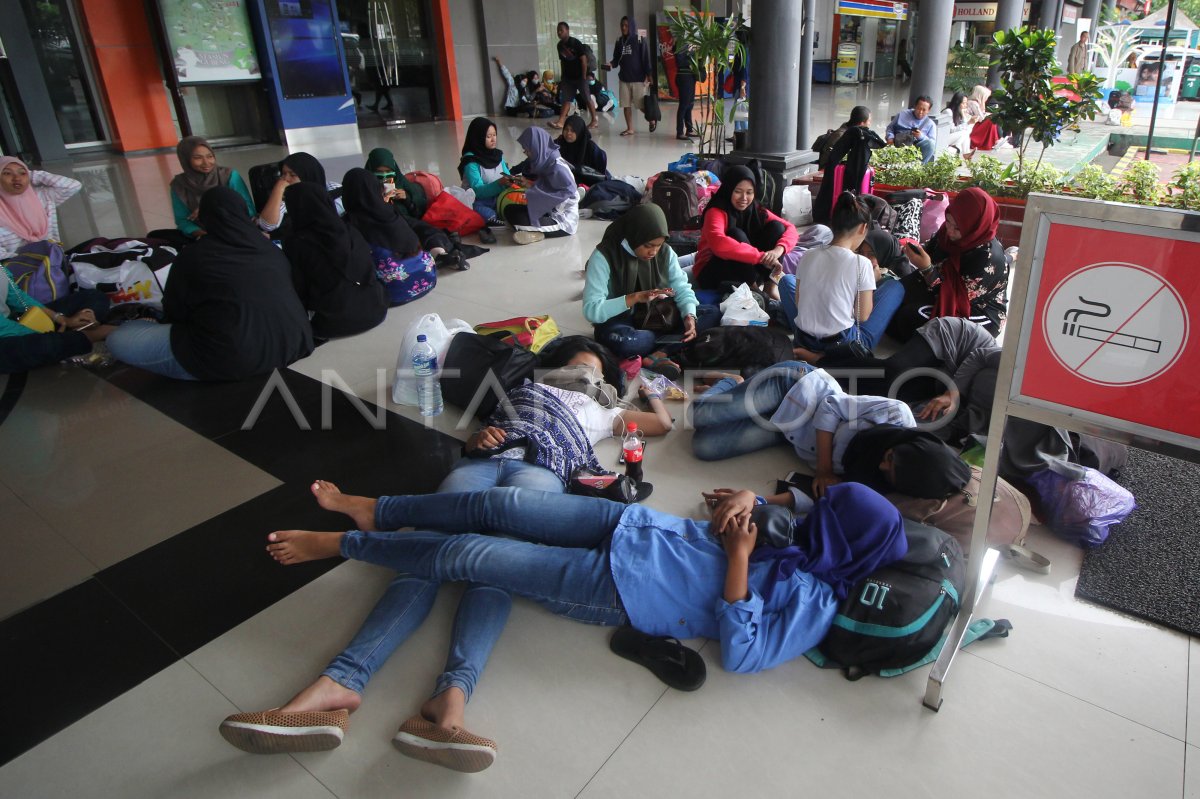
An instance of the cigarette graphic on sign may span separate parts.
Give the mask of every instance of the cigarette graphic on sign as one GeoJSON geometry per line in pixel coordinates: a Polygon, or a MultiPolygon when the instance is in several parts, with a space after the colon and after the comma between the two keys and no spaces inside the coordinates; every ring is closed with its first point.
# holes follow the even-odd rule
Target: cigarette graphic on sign
{"type": "Polygon", "coordinates": [[[1083,305],[1102,310],[1092,310],[1076,307],[1068,309],[1063,316],[1063,335],[1080,338],[1152,353],[1160,353],[1163,341],[1099,328],[1080,323],[1080,318],[1087,316],[1103,319],[1111,316],[1111,307],[1105,303],[1091,301],[1079,295],[1078,300],[1083,305]]]}

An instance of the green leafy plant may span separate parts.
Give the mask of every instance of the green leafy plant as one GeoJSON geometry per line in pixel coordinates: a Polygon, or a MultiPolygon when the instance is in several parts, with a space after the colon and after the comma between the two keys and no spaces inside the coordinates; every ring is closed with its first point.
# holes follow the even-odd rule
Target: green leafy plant
{"type": "Polygon", "coordinates": [[[871,165],[875,171],[875,182],[884,185],[918,187],[923,186],[924,168],[920,151],[914,147],[893,147],[889,146],[872,152],[871,165]]]}
{"type": "Polygon", "coordinates": [[[975,155],[969,163],[969,172],[968,185],[978,187],[992,196],[1000,196],[1006,180],[1005,175],[1005,165],[998,159],[993,156],[980,152],[975,155]]]}
{"type": "Polygon", "coordinates": [[[702,10],[667,10],[666,14],[673,37],[687,49],[694,63],[698,80],[707,80],[707,89],[696,96],[699,119],[695,126],[699,137],[698,152],[722,156],[726,149],[725,103],[721,100],[717,77],[721,70],[729,68],[735,59],[745,60],[745,47],[735,36],[742,26],[742,15],[735,13],[720,20],[712,13],[707,0],[702,10]]]}
{"type": "Polygon", "coordinates": [[[1118,184],[1121,192],[1134,202],[1143,205],[1158,205],[1164,200],[1166,191],[1160,180],[1160,168],[1152,162],[1141,160],[1135,160],[1126,170],[1118,184]]]}
{"type": "Polygon", "coordinates": [[[1099,111],[1100,86],[1097,78],[1089,73],[1068,76],[1065,83],[1054,83],[1063,74],[1055,56],[1056,36],[1053,31],[1022,27],[1013,30],[999,31],[994,35],[993,64],[998,67],[1001,85],[992,95],[996,105],[992,115],[1000,129],[1014,131],[1017,142],[1014,180],[1020,188],[1028,184],[1026,154],[1030,144],[1037,143],[1043,147],[1037,161],[1030,170],[1037,171],[1047,148],[1053,146],[1065,129],[1077,129],[1081,119],[1094,117],[1099,111]],[[1079,97],[1078,101],[1055,93],[1066,89],[1079,97]]]}
{"type": "Polygon", "coordinates": [[[1016,196],[1023,197],[1035,192],[1052,194],[1061,193],[1065,184],[1065,172],[1057,167],[1039,164],[1033,168],[1024,170],[1015,183],[1016,196]]]}
{"type": "Polygon", "coordinates": [[[1088,164],[1075,175],[1071,181],[1068,188],[1076,195],[1085,198],[1109,201],[1115,201],[1121,199],[1122,193],[1115,179],[1101,167],[1096,164],[1088,164]]]}
{"type": "Polygon", "coordinates": [[[987,49],[981,50],[966,46],[958,41],[951,50],[947,59],[945,86],[946,90],[968,94],[975,86],[985,83],[990,59],[990,55],[987,49]]]}
{"type": "Polygon", "coordinates": [[[945,150],[939,154],[930,162],[924,165],[924,187],[942,191],[956,190],[964,187],[963,182],[959,180],[959,171],[963,164],[962,158],[956,153],[949,150],[945,150]]]}
{"type": "Polygon", "coordinates": [[[1194,211],[1200,211],[1200,161],[1193,161],[1179,168],[1174,175],[1174,179],[1170,186],[1174,191],[1170,198],[1171,204],[1178,208],[1194,211]]]}

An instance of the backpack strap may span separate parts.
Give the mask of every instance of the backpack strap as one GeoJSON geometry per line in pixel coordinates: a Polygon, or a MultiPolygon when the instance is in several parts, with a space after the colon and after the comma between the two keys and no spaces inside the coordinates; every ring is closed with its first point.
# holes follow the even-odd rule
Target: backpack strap
{"type": "MultiPolygon", "coordinates": [[[[994,619],[982,618],[974,621],[970,624],[959,648],[963,649],[977,641],[995,638],[1003,638],[1007,637],[1012,628],[1011,622],[1006,619],[994,619]]],[[[897,676],[933,662],[938,658],[946,640],[945,634],[938,643],[925,657],[910,665],[898,668],[881,670],[878,676],[885,677],[897,676]]]]}

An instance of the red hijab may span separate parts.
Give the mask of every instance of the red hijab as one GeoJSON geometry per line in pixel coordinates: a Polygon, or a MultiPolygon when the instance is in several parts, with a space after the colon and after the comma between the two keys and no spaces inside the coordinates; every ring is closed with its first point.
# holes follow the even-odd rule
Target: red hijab
{"type": "Polygon", "coordinates": [[[936,235],[937,247],[949,256],[941,265],[941,284],[933,311],[934,317],[955,317],[970,318],[971,306],[966,286],[961,274],[960,256],[996,238],[998,232],[999,212],[996,203],[988,194],[978,187],[971,187],[961,192],[951,201],[946,210],[946,215],[954,218],[962,236],[956,241],[950,241],[944,225],[936,235]]]}

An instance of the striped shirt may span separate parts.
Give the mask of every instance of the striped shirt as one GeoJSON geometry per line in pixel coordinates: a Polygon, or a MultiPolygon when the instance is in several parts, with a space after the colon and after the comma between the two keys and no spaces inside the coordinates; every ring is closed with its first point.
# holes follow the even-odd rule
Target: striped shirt
{"type": "MultiPolygon", "coordinates": [[[[34,191],[46,212],[49,220],[48,239],[60,241],[59,228],[56,207],[80,191],[83,185],[75,179],[38,170],[30,170],[30,185],[27,191],[34,191]]],[[[16,254],[18,248],[30,242],[13,231],[0,226],[0,261],[9,258],[16,254]]]]}

